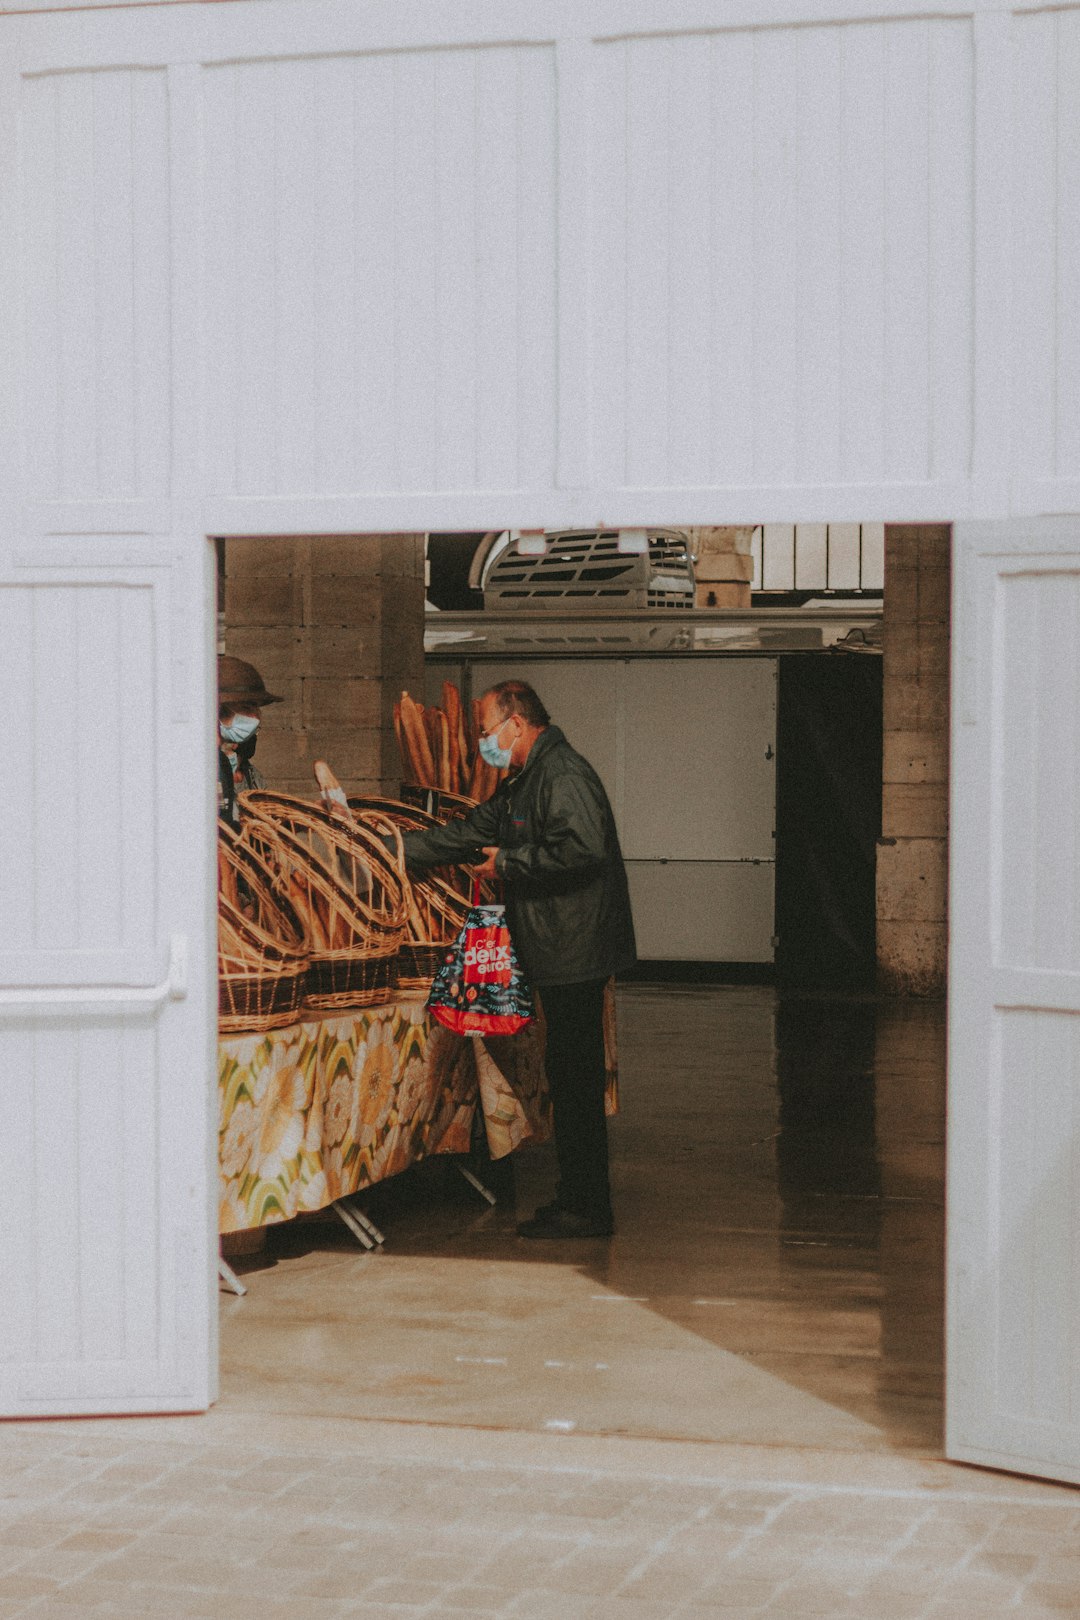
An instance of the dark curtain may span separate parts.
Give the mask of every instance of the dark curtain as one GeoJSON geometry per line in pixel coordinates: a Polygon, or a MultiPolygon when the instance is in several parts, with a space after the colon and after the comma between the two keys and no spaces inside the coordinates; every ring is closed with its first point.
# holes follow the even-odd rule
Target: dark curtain
{"type": "Polygon", "coordinates": [[[776,864],[777,984],[787,987],[860,990],[873,987],[875,968],[875,858],[881,823],[882,779],[882,659],[868,653],[780,657],[778,686],[776,864]]]}

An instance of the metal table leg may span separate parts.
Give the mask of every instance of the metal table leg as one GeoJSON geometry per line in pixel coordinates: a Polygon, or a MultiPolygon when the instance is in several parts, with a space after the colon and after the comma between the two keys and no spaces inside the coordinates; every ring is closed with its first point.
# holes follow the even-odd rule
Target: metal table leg
{"type": "Polygon", "coordinates": [[[248,1290],[225,1259],[219,1255],[218,1260],[218,1277],[228,1290],[237,1296],[243,1297],[248,1290]]]}
{"type": "Polygon", "coordinates": [[[457,1168],[466,1181],[492,1206],[496,1206],[497,1200],[496,1195],[482,1183],[472,1171],[462,1164],[458,1163],[457,1168]]]}
{"type": "Polygon", "coordinates": [[[369,1252],[375,1248],[375,1241],[358,1218],[356,1213],[346,1199],[339,1199],[333,1203],[332,1207],[363,1248],[369,1252]]]}

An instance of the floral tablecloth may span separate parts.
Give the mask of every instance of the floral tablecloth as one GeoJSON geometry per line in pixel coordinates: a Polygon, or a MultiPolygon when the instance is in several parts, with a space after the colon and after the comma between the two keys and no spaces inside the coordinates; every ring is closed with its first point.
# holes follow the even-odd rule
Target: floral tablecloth
{"type": "Polygon", "coordinates": [[[453,1035],[431,1020],[420,1001],[407,1001],[340,1016],[317,1018],[264,1034],[224,1036],[219,1041],[221,1232],[232,1232],[270,1224],[325,1207],[337,1199],[394,1174],[432,1153],[463,1153],[469,1151],[473,1117],[479,1100],[493,1157],[501,1157],[526,1140],[544,1140],[550,1133],[550,1109],[542,1065],[542,1029],[535,1025],[512,1040],[482,1042],[453,1035]]]}
{"type": "MultiPolygon", "coordinates": [[[[279,1031],[219,1037],[219,1160],[221,1187],[219,1231],[229,1233],[285,1221],[302,1212],[315,1212],[434,1153],[468,1153],[476,1107],[481,1107],[491,1157],[503,1157],[525,1141],[544,1141],[551,1135],[551,1111],[543,1065],[544,1033],[542,1007],[538,1004],[536,1022],[514,1037],[464,1038],[442,1028],[416,998],[342,1015],[309,1019],[279,1031]]],[[[618,1109],[617,1054],[613,989],[605,997],[605,1040],[608,1072],[607,1113],[618,1109]]]]}

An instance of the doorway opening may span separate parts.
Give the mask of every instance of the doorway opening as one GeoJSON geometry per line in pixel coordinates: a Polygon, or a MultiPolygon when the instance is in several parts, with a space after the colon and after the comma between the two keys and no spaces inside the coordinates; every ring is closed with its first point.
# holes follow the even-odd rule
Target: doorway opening
{"type": "MultiPolygon", "coordinates": [[[[935,785],[888,782],[889,734],[903,718],[910,738],[932,711],[881,689],[877,654],[754,647],[696,657],[685,649],[582,646],[583,621],[570,625],[578,646],[529,647],[519,621],[515,641],[462,650],[463,621],[446,609],[418,631],[408,618],[424,586],[422,536],[223,542],[222,644],[288,692],[278,736],[266,726],[259,759],[275,786],[315,797],[309,759],[325,756],[351,789],[396,791],[392,705],[403,684],[433,702],[449,675],[467,698],[511,671],[532,680],[574,743],[609,777],[629,858],[642,868],[634,898],[646,925],[648,969],[618,989],[621,1115],[612,1128],[619,1233],[613,1243],[530,1250],[514,1236],[514,1220],[551,1192],[550,1148],[524,1148],[504,1161],[472,1163],[499,1200],[491,1208],[436,1154],[371,1187],[362,1202],[389,1240],[381,1255],[363,1255],[335,1216],[269,1221],[261,1251],[233,1259],[250,1292],[223,1304],[223,1398],[244,1406],[453,1424],[789,1443],[940,1453],[944,1016],[937,1000],[879,1000],[867,959],[867,931],[920,920],[883,914],[911,907],[874,887],[874,865],[904,841],[882,825],[881,787],[935,785]],[[709,862],[695,847],[630,842],[658,822],[659,789],[679,785],[713,857],[729,825],[776,834],[775,846],[709,862]],[[723,817],[701,763],[727,761],[730,790],[723,817]],[[656,778],[636,804],[633,789],[651,767],[656,778]],[[665,736],[673,759],[655,757],[665,736]]],[[[897,587],[908,598],[919,673],[919,577],[897,587]]]]}

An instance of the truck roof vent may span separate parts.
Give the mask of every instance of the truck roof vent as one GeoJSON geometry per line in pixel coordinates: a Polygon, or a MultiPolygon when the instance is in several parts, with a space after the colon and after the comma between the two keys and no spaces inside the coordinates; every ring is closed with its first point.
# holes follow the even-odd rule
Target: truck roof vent
{"type": "Polygon", "coordinates": [[[548,532],[548,551],[543,557],[522,557],[510,546],[495,555],[484,580],[484,606],[490,609],[556,610],[564,614],[594,612],[597,608],[630,609],[691,609],[694,603],[694,576],[687,533],[671,529],[649,529],[649,554],[624,555],[618,551],[618,531],[566,531],[548,532]]]}

